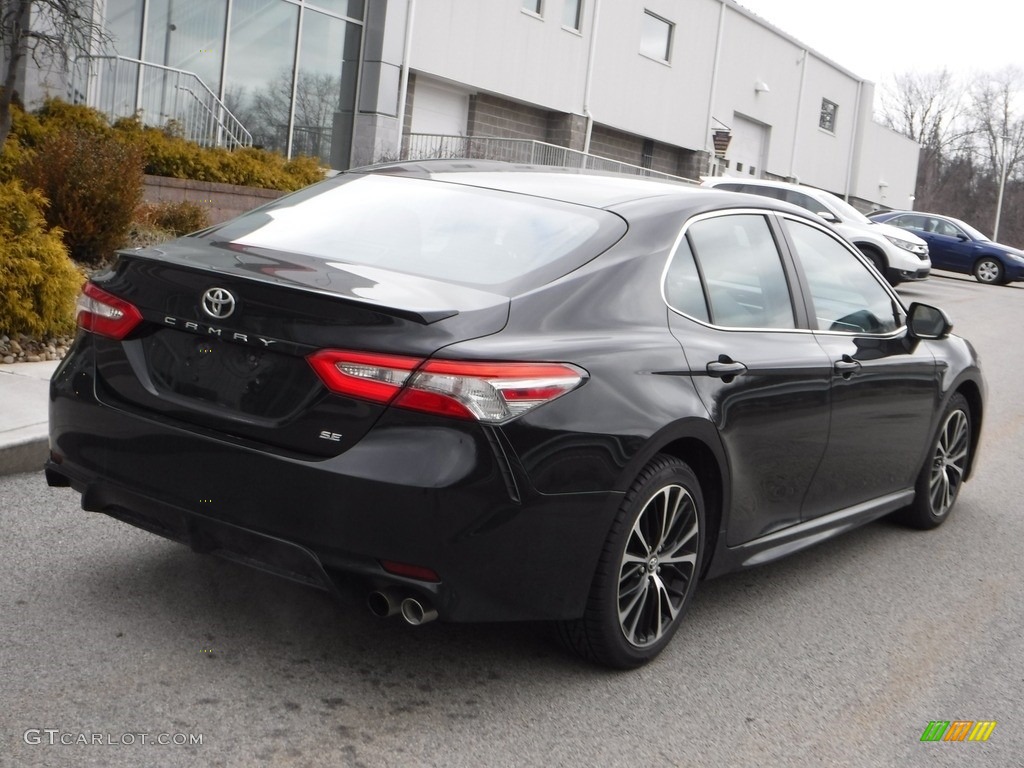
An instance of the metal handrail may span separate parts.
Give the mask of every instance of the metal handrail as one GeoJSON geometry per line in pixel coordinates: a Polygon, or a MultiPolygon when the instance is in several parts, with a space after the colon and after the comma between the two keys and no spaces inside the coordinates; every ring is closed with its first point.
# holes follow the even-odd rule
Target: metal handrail
{"type": "Polygon", "coordinates": [[[252,135],[223,102],[196,73],[190,71],[120,55],[84,55],[76,59],[74,69],[77,78],[81,71],[80,62],[87,64],[85,88],[77,87],[77,82],[72,81],[70,98],[77,103],[84,92],[86,102],[106,113],[112,118],[138,114],[146,124],[164,124],[169,120],[176,120],[183,124],[187,138],[204,145],[233,147],[248,147],[253,145],[252,135]],[[175,95],[172,112],[168,113],[165,102],[169,91],[188,93],[193,105],[206,114],[198,120],[187,107],[181,107],[175,95]],[[148,93],[142,84],[150,71],[160,71],[162,82],[158,88],[148,93]],[[110,62],[110,84],[101,81],[100,74],[94,65],[98,62],[110,62]],[[160,100],[156,121],[148,120],[151,110],[144,106],[145,102],[154,98],[156,92],[160,100]],[[129,82],[134,79],[134,85],[125,90],[123,79],[126,75],[129,82]],[[198,85],[199,93],[192,89],[192,84],[198,85]],[[135,71],[123,72],[129,65],[135,71]],[[173,75],[174,81],[169,84],[168,77],[173,75]],[[181,85],[182,77],[187,81],[181,85]]]}
{"type": "Polygon", "coordinates": [[[674,175],[549,143],[535,140],[494,137],[412,133],[403,140],[401,160],[446,159],[458,158],[500,160],[538,165],[609,171],[693,184],[698,183],[695,179],[674,175]]]}

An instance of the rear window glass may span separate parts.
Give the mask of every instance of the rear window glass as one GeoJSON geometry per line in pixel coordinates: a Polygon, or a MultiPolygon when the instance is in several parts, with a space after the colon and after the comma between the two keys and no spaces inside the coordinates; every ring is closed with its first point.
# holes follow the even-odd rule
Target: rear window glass
{"type": "Polygon", "coordinates": [[[342,177],[310,188],[202,234],[215,242],[302,254],[338,263],[365,265],[447,281],[495,289],[525,280],[541,284],[573,270],[613,244],[626,230],[621,218],[604,211],[545,199],[423,179],[370,175],[342,177]]]}

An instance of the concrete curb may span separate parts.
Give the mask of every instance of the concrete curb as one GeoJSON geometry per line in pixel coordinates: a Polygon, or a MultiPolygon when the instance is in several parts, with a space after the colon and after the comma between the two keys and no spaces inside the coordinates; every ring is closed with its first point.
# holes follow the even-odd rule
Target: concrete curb
{"type": "Polygon", "coordinates": [[[30,362],[0,365],[0,476],[18,473],[41,471],[48,456],[48,406],[49,382],[60,361],[30,362]]]}
{"type": "Polygon", "coordinates": [[[41,471],[49,453],[48,437],[46,435],[29,437],[0,446],[0,476],[20,473],[41,471]]]}

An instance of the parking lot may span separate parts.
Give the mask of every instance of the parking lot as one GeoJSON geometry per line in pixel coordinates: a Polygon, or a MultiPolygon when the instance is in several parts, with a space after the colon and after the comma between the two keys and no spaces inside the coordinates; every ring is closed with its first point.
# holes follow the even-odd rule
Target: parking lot
{"type": "Polygon", "coordinates": [[[924,283],[900,287],[904,298],[942,306],[981,353],[989,390],[979,463],[949,522],[931,533],[915,532],[881,521],[778,563],[704,583],[678,637],[654,663],[636,672],[615,673],[585,665],[558,650],[544,625],[430,625],[418,628],[373,618],[362,604],[337,605],[325,594],[209,557],[101,516],[80,511],[77,493],[47,488],[40,472],[0,478],[0,595],[4,641],[0,645],[0,766],[164,766],[488,766],[492,765],[713,766],[1019,766],[1024,747],[1024,539],[1022,451],[1024,444],[1024,344],[1018,339],[1024,312],[1024,286],[986,287],[965,276],[936,275],[924,283]],[[988,742],[920,742],[925,727],[937,720],[997,721],[988,742]]]}

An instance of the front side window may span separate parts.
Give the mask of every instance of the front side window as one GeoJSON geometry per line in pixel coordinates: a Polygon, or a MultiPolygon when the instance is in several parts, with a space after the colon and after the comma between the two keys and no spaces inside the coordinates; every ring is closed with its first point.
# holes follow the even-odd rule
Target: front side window
{"type": "Polygon", "coordinates": [[[795,190],[785,190],[782,199],[816,214],[823,214],[834,215],[834,213],[825,205],[811,196],[795,190]]]}
{"type": "Polygon", "coordinates": [[[804,272],[809,288],[818,329],[831,332],[882,334],[893,332],[902,325],[902,311],[897,302],[856,255],[833,236],[809,224],[786,219],[784,225],[804,272]]]}
{"type": "Polygon", "coordinates": [[[929,223],[934,223],[933,228],[929,230],[942,235],[955,238],[963,234],[959,228],[952,224],[942,219],[929,219],[929,223]]]}
{"type": "Polygon", "coordinates": [[[819,123],[819,127],[831,133],[835,133],[838,105],[835,103],[823,98],[822,101],[819,123]]]}
{"type": "Polygon", "coordinates": [[[641,38],[640,53],[653,59],[666,62],[670,60],[674,24],[648,11],[644,11],[641,38]]]}
{"type": "MultiPolygon", "coordinates": [[[[795,317],[789,288],[777,246],[765,216],[756,214],[735,214],[704,219],[693,223],[686,232],[689,245],[701,271],[709,305],[712,325],[733,328],[795,329],[795,317]]],[[[694,296],[688,300],[698,305],[694,296]]]]}

